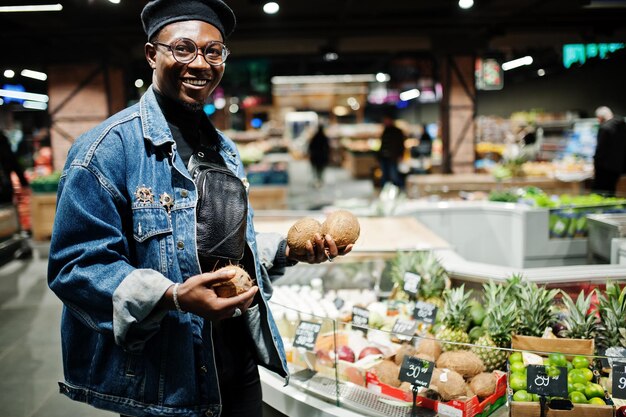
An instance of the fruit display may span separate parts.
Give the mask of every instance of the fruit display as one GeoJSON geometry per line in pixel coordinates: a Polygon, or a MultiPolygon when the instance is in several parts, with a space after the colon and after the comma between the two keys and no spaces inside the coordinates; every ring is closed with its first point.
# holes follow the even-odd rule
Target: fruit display
{"type": "Polygon", "coordinates": [[[392,278],[393,286],[383,299],[374,289],[321,291],[321,287],[296,289],[275,287],[274,299],[288,304],[300,314],[294,317],[281,308],[274,311],[292,364],[298,369],[305,367],[340,382],[350,382],[382,396],[411,403],[416,394],[422,407],[438,410],[453,407],[462,417],[485,416],[509,400],[517,409],[512,416],[526,416],[524,408],[539,406],[539,397],[529,385],[529,365],[540,367],[549,377],[557,377],[565,368],[567,393],[561,397],[579,407],[601,407],[600,417],[605,409],[612,412],[614,403],[619,405],[619,400],[611,397],[611,368],[599,360],[606,356],[623,356],[626,348],[626,286],[615,282],[577,292],[541,286],[516,273],[499,282],[489,281],[480,286],[463,284],[452,285],[447,272],[431,252],[398,252],[385,269],[392,278]],[[317,316],[329,318],[322,324],[323,342],[318,342],[311,353],[317,360],[312,363],[304,358],[301,349],[294,349],[287,320],[293,328],[299,320],[316,320],[317,316]],[[432,362],[432,375],[426,385],[413,386],[403,378],[402,367],[417,360],[432,362]],[[422,327],[421,307],[425,304],[439,311],[431,315],[432,323],[422,327]],[[409,333],[399,333],[400,329],[409,329],[409,333]],[[357,325],[357,318],[366,320],[357,325]],[[410,282],[418,277],[417,284],[410,282]]]}
{"type": "MultiPolygon", "coordinates": [[[[511,390],[511,401],[516,402],[539,402],[540,398],[539,394],[528,392],[537,390],[528,379],[528,365],[539,364],[545,368],[545,374],[549,376],[558,375],[563,376],[560,372],[566,371],[566,385],[567,395],[563,397],[570,400],[574,404],[588,404],[611,410],[608,415],[612,415],[613,401],[604,386],[599,383],[599,379],[592,369],[592,364],[587,356],[574,356],[570,359],[563,353],[551,353],[544,357],[528,352],[522,353],[518,352],[509,356],[509,386],[511,390]]],[[[548,400],[554,397],[548,396],[548,400]]]]}

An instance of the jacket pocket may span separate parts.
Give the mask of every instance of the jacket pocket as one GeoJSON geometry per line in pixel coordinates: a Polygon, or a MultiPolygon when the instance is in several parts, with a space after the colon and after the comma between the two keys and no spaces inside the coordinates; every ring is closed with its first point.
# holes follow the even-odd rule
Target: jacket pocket
{"type": "Polygon", "coordinates": [[[138,268],[147,268],[156,270],[167,276],[168,269],[171,263],[174,252],[173,234],[173,230],[170,219],[166,211],[161,207],[133,207],[133,232],[135,263],[138,268]]]}

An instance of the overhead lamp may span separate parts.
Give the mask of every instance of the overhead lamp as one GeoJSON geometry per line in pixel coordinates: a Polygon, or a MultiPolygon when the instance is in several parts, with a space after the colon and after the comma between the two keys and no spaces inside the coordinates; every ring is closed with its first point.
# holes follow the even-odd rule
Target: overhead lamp
{"type": "Polygon", "coordinates": [[[267,14],[275,14],[279,11],[280,7],[278,3],[274,2],[267,2],[263,7],[263,11],[267,14]]]}
{"type": "Polygon", "coordinates": [[[271,83],[275,85],[288,84],[317,84],[340,83],[353,83],[372,82],[376,81],[376,74],[342,74],[340,75],[313,75],[291,76],[275,76],[271,78],[271,83]]]}
{"type": "Polygon", "coordinates": [[[468,9],[474,6],[474,1],[472,0],[459,0],[458,4],[460,8],[464,9],[468,9]]]}
{"type": "Polygon", "coordinates": [[[32,101],[26,100],[22,105],[23,107],[27,109],[38,110],[47,110],[48,106],[48,104],[44,102],[32,101]]]}
{"type": "Polygon", "coordinates": [[[389,74],[386,74],[381,72],[376,74],[376,81],[381,83],[383,82],[387,82],[391,79],[390,78],[389,74]]]}
{"type": "Polygon", "coordinates": [[[116,4],[120,4],[121,0],[109,0],[110,3],[116,4]]]}
{"type": "Polygon", "coordinates": [[[13,70],[9,69],[5,70],[3,75],[4,75],[5,78],[13,78],[15,76],[15,72],[13,70]]]}
{"type": "Polygon", "coordinates": [[[144,86],[144,82],[141,78],[135,80],[134,85],[137,88],[142,88],[144,86]]]}
{"type": "Polygon", "coordinates": [[[542,77],[545,76],[546,72],[544,69],[538,69],[537,72],[538,76],[542,77]]]}
{"type": "Polygon", "coordinates": [[[33,5],[26,5],[4,6],[0,6],[0,12],[40,12],[57,11],[61,11],[64,7],[59,3],[55,4],[33,5]]]}
{"type": "Polygon", "coordinates": [[[16,91],[4,89],[0,89],[0,96],[4,97],[24,100],[28,100],[47,103],[49,99],[48,95],[20,91],[16,91]]]}
{"type": "Polygon", "coordinates": [[[408,101],[416,98],[420,96],[420,91],[417,89],[412,89],[402,92],[399,96],[400,100],[404,101],[408,101]]]}
{"type": "Polygon", "coordinates": [[[20,72],[21,76],[38,80],[43,81],[47,80],[47,74],[42,72],[26,69],[25,69],[20,72]]]}
{"type": "Polygon", "coordinates": [[[507,71],[513,69],[523,66],[530,65],[533,63],[533,58],[530,56],[526,56],[521,58],[516,59],[503,63],[501,67],[503,71],[507,71]]]}

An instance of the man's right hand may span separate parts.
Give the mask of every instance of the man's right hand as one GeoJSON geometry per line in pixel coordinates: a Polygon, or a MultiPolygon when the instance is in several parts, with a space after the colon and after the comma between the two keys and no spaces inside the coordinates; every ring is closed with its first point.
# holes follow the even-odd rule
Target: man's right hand
{"type": "MultiPolygon", "coordinates": [[[[250,307],[258,290],[258,286],[254,286],[247,291],[237,296],[229,298],[218,297],[212,287],[215,284],[233,279],[236,271],[230,270],[223,270],[218,272],[204,273],[188,278],[185,282],[179,285],[177,293],[177,300],[182,310],[210,320],[221,320],[233,317],[237,308],[243,313],[250,307]]],[[[163,300],[169,309],[174,309],[173,296],[173,286],[171,286],[163,296],[163,300]]]]}

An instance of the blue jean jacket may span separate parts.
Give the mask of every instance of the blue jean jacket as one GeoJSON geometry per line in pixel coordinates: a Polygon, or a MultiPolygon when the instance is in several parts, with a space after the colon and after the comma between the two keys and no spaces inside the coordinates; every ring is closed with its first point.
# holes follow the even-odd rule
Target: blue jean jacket
{"type": "MultiPolygon", "coordinates": [[[[162,310],[155,306],[168,287],[200,272],[196,246],[196,187],[176,150],[170,130],[150,87],[138,103],[120,112],[78,138],[70,150],[60,182],[50,251],[48,275],[49,286],[64,303],[61,330],[65,382],[60,382],[60,391],[72,399],[115,412],[137,416],[217,416],[220,412],[220,398],[211,333],[211,322],[194,315],[162,310]],[[159,201],[168,196],[175,202],[169,210],[159,201]]],[[[284,266],[273,265],[281,237],[273,234],[255,234],[251,209],[248,214],[246,240],[253,254],[261,301],[245,313],[256,351],[259,364],[285,377],[288,373],[282,341],[267,304],[271,291],[270,281],[284,272],[284,266]]],[[[234,143],[220,132],[219,150],[228,168],[245,181],[244,169],[234,143]]]]}

